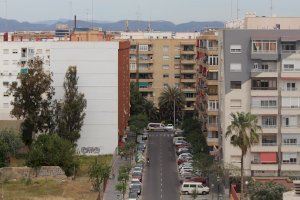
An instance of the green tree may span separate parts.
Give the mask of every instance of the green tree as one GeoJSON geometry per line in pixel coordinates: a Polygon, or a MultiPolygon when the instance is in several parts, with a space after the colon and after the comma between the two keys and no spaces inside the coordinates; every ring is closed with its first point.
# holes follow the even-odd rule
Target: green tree
{"type": "Polygon", "coordinates": [[[143,130],[147,125],[149,123],[147,115],[146,115],[142,113],[135,115],[133,115],[131,116],[129,122],[130,130],[137,134],[141,134],[141,133],[143,130]]]}
{"type": "Polygon", "coordinates": [[[253,200],[282,200],[283,198],[283,192],[287,191],[286,190],[286,188],[282,185],[276,183],[270,182],[264,183],[254,182],[250,182],[249,187],[250,199],[253,200]]]}
{"type": "Polygon", "coordinates": [[[130,166],[124,166],[126,165],[122,166],[119,169],[118,179],[118,183],[115,187],[116,190],[121,192],[123,197],[123,200],[125,199],[125,195],[127,188],[127,183],[129,179],[130,166]]]}
{"type": "Polygon", "coordinates": [[[181,128],[187,133],[188,133],[195,130],[197,131],[201,131],[201,123],[198,119],[189,117],[188,118],[184,118],[181,128]]]}
{"type": "Polygon", "coordinates": [[[161,119],[169,123],[173,123],[174,109],[174,101],[175,103],[175,116],[176,120],[181,120],[183,116],[183,111],[182,111],[185,105],[185,97],[184,93],[179,89],[180,88],[167,86],[163,91],[160,96],[159,99],[159,109],[161,117],[161,119]]]}
{"type": "Polygon", "coordinates": [[[104,184],[107,180],[109,178],[110,170],[110,166],[106,165],[108,164],[99,163],[97,159],[95,159],[95,160],[91,165],[89,169],[89,176],[90,180],[92,183],[94,190],[98,192],[98,200],[102,199],[102,195],[104,192],[104,184]]]}
{"type": "Polygon", "coordinates": [[[22,142],[20,137],[17,133],[12,130],[8,129],[4,129],[0,131],[0,167],[4,167],[9,165],[10,159],[11,156],[15,156],[18,150],[22,145],[22,142]]]}
{"type": "Polygon", "coordinates": [[[21,127],[22,136],[23,140],[26,145],[30,146],[36,133],[41,132],[46,133],[51,130],[53,113],[52,110],[52,98],[54,94],[54,89],[51,85],[52,81],[51,74],[44,71],[43,62],[40,58],[36,58],[27,62],[28,68],[28,73],[21,73],[17,78],[21,81],[19,86],[16,81],[12,83],[9,90],[13,95],[14,101],[13,99],[12,104],[13,108],[10,114],[18,119],[24,120],[21,127]]]}
{"type": "Polygon", "coordinates": [[[33,142],[30,152],[28,154],[26,162],[28,166],[32,167],[36,169],[42,166],[60,166],[65,172],[68,177],[74,173],[74,168],[78,165],[75,159],[75,155],[76,151],[74,145],[69,141],[59,137],[57,134],[42,134],[38,136],[37,140],[33,142]]]}
{"type": "Polygon", "coordinates": [[[259,139],[261,128],[257,123],[258,123],[257,117],[256,116],[249,113],[239,112],[235,113],[231,113],[232,120],[230,125],[227,128],[226,137],[230,137],[230,141],[231,143],[234,147],[238,147],[241,151],[241,199],[243,199],[244,191],[244,157],[246,154],[249,148],[259,141],[259,139]]]}
{"type": "Polygon", "coordinates": [[[76,66],[70,66],[67,71],[65,77],[64,84],[64,89],[65,93],[63,101],[57,102],[56,106],[57,124],[57,132],[59,136],[70,141],[74,144],[80,137],[80,132],[84,121],[85,115],[85,110],[87,103],[83,93],[78,92],[78,83],[77,70],[76,66]]]}
{"type": "Polygon", "coordinates": [[[159,112],[157,108],[155,106],[153,102],[148,100],[144,97],[142,95],[139,91],[139,88],[137,84],[133,82],[131,82],[130,87],[130,103],[131,107],[130,108],[130,112],[131,116],[138,115],[142,113],[146,114],[148,119],[153,122],[158,122],[159,120],[159,112]]]}

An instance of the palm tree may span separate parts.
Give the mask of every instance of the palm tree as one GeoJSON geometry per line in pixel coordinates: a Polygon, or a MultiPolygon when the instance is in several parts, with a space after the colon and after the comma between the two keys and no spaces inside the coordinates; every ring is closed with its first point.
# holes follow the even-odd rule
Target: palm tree
{"type": "Polygon", "coordinates": [[[174,111],[174,102],[175,104],[175,118],[177,119],[181,119],[183,114],[182,109],[184,108],[185,104],[185,96],[183,92],[178,88],[177,87],[173,87],[167,86],[163,91],[161,94],[161,96],[159,98],[159,112],[160,110],[162,120],[166,120],[167,122],[171,122],[173,121],[174,111]]]}
{"type": "Polygon", "coordinates": [[[230,125],[227,127],[226,138],[230,136],[230,141],[233,146],[241,148],[240,149],[242,154],[241,157],[241,195],[240,199],[242,200],[243,198],[244,192],[243,188],[244,184],[244,157],[246,154],[249,148],[259,141],[259,137],[261,129],[261,128],[258,124],[257,126],[258,121],[256,116],[249,113],[239,112],[235,113],[231,113],[232,120],[230,125]]]}

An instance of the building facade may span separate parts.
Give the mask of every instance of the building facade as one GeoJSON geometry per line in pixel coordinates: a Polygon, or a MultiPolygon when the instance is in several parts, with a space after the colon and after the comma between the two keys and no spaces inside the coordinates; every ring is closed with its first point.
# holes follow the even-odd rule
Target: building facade
{"type": "Polygon", "coordinates": [[[230,114],[237,112],[249,112],[257,116],[259,125],[262,127],[262,133],[258,143],[251,148],[247,154],[244,161],[245,171],[246,175],[261,176],[300,176],[300,108],[300,95],[299,91],[300,83],[300,41],[300,30],[222,30],[218,32],[219,50],[219,114],[222,136],[222,147],[223,159],[226,164],[234,165],[240,167],[241,151],[230,144],[229,138],[225,138],[226,128],[231,124],[231,120],[230,114]]]}
{"type": "Polygon", "coordinates": [[[196,39],[134,39],[130,41],[131,45],[130,50],[130,78],[132,82],[137,82],[139,87],[139,91],[148,99],[153,101],[156,106],[158,105],[158,98],[166,86],[179,87],[184,93],[186,98],[186,105],[183,111],[192,113],[194,110],[194,105],[196,98],[196,91],[195,87],[196,81],[196,39]]]}
{"type": "Polygon", "coordinates": [[[13,99],[11,95],[6,92],[9,86],[13,81],[18,81],[17,77],[19,73],[26,73],[26,61],[35,57],[40,57],[44,63],[45,70],[53,73],[53,85],[55,89],[55,99],[62,99],[64,94],[63,83],[65,74],[69,66],[77,66],[78,75],[79,79],[78,83],[79,91],[84,93],[87,102],[86,115],[82,129],[80,138],[77,143],[78,145],[78,151],[82,154],[92,155],[99,154],[112,154],[117,146],[126,128],[129,115],[129,81],[128,60],[130,47],[129,42],[28,42],[2,42],[0,45],[0,93],[2,96],[0,99],[0,121],[16,121],[17,124],[21,124],[10,116],[11,107],[10,103],[13,99]]]}
{"type": "Polygon", "coordinates": [[[218,115],[219,107],[218,84],[218,35],[217,37],[218,32],[214,30],[207,30],[198,37],[197,42],[197,62],[198,66],[197,75],[197,82],[196,86],[197,94],[196,107],[199,114],[199,117],[202,123],[202,131],[207,137],[207,143],[209,147],[210,151],[212,155],[216,155],[219,145],[219,136],[218,115]]]}

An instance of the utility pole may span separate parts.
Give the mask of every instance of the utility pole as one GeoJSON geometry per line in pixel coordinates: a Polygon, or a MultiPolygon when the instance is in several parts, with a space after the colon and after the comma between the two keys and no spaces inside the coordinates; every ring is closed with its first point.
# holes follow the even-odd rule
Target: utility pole
{"type": "Polygon", "coordinates": [[[175,99],[175,94],[174,96],[173,109],[173,120],[174,128],[175,130],[176,116],[176,112],[175,99]]]}

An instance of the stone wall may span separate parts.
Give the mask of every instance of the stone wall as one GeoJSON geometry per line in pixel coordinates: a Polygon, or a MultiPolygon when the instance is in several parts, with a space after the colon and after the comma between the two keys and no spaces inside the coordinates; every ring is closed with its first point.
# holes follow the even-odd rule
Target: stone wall
{"type": "Polygon", "coordinates": [[[0,179],[9,179],[7,180],[26,178],[48,178],[61,179],[65,179],[67,178],[63,170],[58,166],[43,166],[36,171],[35,169],[28,167],[8,167],[0,168],[0,179]]]}

